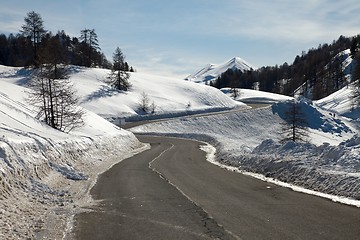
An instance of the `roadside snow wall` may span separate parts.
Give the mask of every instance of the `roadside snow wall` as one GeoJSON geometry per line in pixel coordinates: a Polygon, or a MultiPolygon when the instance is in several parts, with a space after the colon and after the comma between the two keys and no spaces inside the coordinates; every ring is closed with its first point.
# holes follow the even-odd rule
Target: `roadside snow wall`
{"type": "MultiPolygon", "coordinates": [[[[33,135],[32,141],[18,143],[9,141],[4,137],[0,137],[0,239],[35,239],[37,234],[44,230],[49,212],[58,207],[64,211],[68,208],[72,209],[76,207],[76,200],[86,195],[97,174],[117,162],[129,156],[143,145],[137,140],[133,134],[121,130],[121,134],[106,136],[100,136],[92,138],[86,137],[79,137],[69,140],[56,142],[33,135]],[[70,190],[76,184],[80,186],[76,193],[70,190]]],[[[60,234],[65,229],[54,229],[54,231],[59,230],[60,234]]]]}

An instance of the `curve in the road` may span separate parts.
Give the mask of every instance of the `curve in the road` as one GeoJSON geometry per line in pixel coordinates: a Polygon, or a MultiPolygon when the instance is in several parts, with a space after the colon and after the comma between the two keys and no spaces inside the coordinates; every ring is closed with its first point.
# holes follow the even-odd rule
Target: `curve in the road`
{"type": "Polygon", "coordinates": [[[98,203],[89,211],[81,213],[75,216],[75,224],[72,236],[76,239],[234,239],[200,207],[180,193],[175,187],[171,185],[165,177],[153,170],[150,166],[176,147],[170,143],[159,143],[153,140],[151,149],[123,161],[115,165],[108,171],[100,175],[97,182],[91,191],[92,196],[98,203]]]}
{"type": "Polygon", "coordinates": [[[77,239],[98,239],[106,232],[107,239],[205,239],[209,238],[228,239],[236,238],[245,239],[360,239],[360,208],[344,205],[311,195],[300,193],[246,176],[222,169],[206,161],[204,152],[199,149],[201,143],[187,140],[171,138],[139,136],[139,139],[152,145],[151,149],[116,165],[107,172],[101,175],[98,182],[91,191],[94,198],[102,202],[95,207],[93,212],[80,214],[76,218],[76,233],[77,239]]]}

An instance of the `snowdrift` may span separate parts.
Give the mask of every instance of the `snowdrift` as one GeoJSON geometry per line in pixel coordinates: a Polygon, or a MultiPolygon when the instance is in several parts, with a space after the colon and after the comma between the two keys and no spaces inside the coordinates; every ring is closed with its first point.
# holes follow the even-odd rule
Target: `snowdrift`
{"type": "Polygon", "coordinates": [[[86,110],[84,126],[68,134],[53,129],[35,118],[37,112],[28,105],[26,101],[25,85],[31,76],[31,72],[23,69],[0,66],[0,75],[0,215],[0,239],[36,238],[35,233],[43,229],[46,222],[47,217],[57,215],[52,213],[56,207],[63,207],[64,212],[75,210],[76,201],[85,197],[90,186],[94,181],[98,173],[144,147],[133,134],[121,129],[95,114],[86,110]]]}
{"type": "Polygon", "coordinates": [[[360,155],[359,151],[354,151],[354,148],[359,148],[359,137],[357,136],[336,146],[332,146],[326,143],[319,146],[309,143],[299,143],[289,142],[282,144],[277,143],[272,140],[265,140],[248,155],[237,161],[241,162],[242,168],[254,172],[263,174],[267,177],[275,178],[279,180],[309,189],[325,193],[352,198],[356,200],[360,200],[360,175],[359,171],[360,167],[360,155]]]}

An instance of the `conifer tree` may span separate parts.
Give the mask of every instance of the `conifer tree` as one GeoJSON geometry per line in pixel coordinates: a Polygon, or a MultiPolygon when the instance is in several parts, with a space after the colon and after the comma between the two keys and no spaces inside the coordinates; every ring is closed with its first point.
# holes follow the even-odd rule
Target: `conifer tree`
{"type": "Polygon", "coordinates": [[[22,25],[21,33],[25,35],[26,36],[31,38],[33,42],[33,62],[36,66],[37,65],[38,57],[38,46],[41,41],[42,36],[46,33],[46,29],[45,31],[43,24],[43,21],[40,15],[40,14],[37,13],[33,11],[26,14],[28,15],[24,18],[25,23],[26,24],[22,25]]]}
{"type": "Polygon", "coordinates": [[[85,30],[81,30],[81,34],[80,39],[82,42],[82,52],[83,62],[85,66],[90,67],[95,61],[94,56],[98,55],[93,52],[95,52],[100,49],[97,35],[95,31],[95,29],[83,29],[85,30]]]}
{"type": "Polygon", "coordinates": [[[130,76],[128,72],[125,70],[126,68],[125,56],[124,55],[119,47],[118,46],[113,54],[113,63],[111,72],[109,76],[108,77],[108,83],[118,90],[127,91],[130,87],[131,86],[128,80],[130,76]]]}
{"type": "Polygon", "coordinates": [[[355,67],[352,74],[352,81],[354,82],[352,88],[353,86],[352,94],[350,97],[352,101],[353,108],[360,106],[360,52],[357,52],[354,57],[355,65],[355,67]]]}

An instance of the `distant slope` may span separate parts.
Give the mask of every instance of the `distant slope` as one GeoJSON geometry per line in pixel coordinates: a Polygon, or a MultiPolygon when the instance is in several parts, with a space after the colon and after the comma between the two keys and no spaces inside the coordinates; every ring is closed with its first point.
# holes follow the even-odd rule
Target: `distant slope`
{"type": "MultiPolygon", "coordinates": [[[[261,91],[249,89],[237,89],[237,93],[238,95],[235,100],[248,104],[249,103],[273,104],[281,101],[285,101],[293,99],[292,97],[287,96],[279,94],[272,93],[261,91]]],[[[221,91],[230,97],[232,97],[233,93],[232,89],[228,88],[222,88],[221,91]]]]}
{"type": "MultiPolygon", "coordinates": [[[[341,51],[336,55],[332,58],[332,59],[324,68],[325,70],[329,68],[329,65],[334,62],[338,60],[340,63],[342,72],[346,81],[340,84],[340,88],[341,88],[351,82],[352,72],[355,67],[355,62],[351,55],[351,53],[350,49],[346,49],[346,50],[341,51]]],[[[295,95],[301,95],[306,97],[310,99],[313,99],[314,85],[313,81],[308,80],[299,86],[294,92],[295,95]]],[[[331,83],[332,78],[326,77],[324,78],[329,80],[329,82],[325,84],[333,84],[335,83],[331,83]]]]}
{"type": "Polygon", "coordinates": [[[354,82],[348,86],[344,87],[341,89],[324,98],[317,101],[315,101],[315,104],[322,109],[333,113],[337,115],[340,115],[345,117],[349,120],[353,122],[357,122],[358,124],[360,117],[360,109],[354,105],[353,99],[353,95],[352,91],[354,82]]]}
{"type": "Polygon", "coordinates": [[[214,80],[223,73],[227,71],[229,69],[235,70],[236,69],[244,72],[255,68],[252,66],[244,60],[238,57],[235,57],[231,59],[224,63],[219,65],[211,64],[206,65],[204,68],[197,72],[188,76],[186,80],[192,81],[198,83],[205,83],[214,80]]]}
{"type": "Polygon", "coordinates": [[[171,116],[181,113],[213,111],[216,109],[230,109],[239,106],[244,106],[244,104],[234,101],[219,90],[211,87],[175,78],[143,73],[131,73],[130,82],[132,86],[129,91],[125,92],[115,90],[104,82],[110,70],[100,69],[76,68],[78,69],[71,75],[71,79],[74,83],[77,90],[81,98],[81,105],[87,109],[100,115],[106,118],[134,118],[138,117],[171,116]],[[145,114],[140,108],[140,103],[143,93],[147,94],[150,104],[154,103],[155,109],[155,113],[151,113],[145,114]]]}

